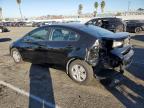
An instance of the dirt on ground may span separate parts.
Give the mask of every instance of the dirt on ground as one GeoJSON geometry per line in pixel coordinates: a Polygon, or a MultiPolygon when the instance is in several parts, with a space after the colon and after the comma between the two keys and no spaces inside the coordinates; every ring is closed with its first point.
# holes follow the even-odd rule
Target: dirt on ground
{"type": "Polygon", "coordinates": [[[132,43],[134,47],[135,54],[134,55],[134,59],[132,65],[126,70],[123,76],[124,80],[116,87],[110,88],[106,85],[101,84],[95,79],[91,85],[87,86],[79,85],[74,82],[69,78],[64,69],[57,67],[51,67],[47,65],[37,65],[26,62],[19,64],[15,64],[13,60],[9,54],[9,45],[14,41],[18,39],[28,32],[35,28],[29,27],[16,27],[10,28],[10,32],[4,33],[0,33],[0,81],[3,81],[25,91],[30,94],[38,97],[43,101],[42,103],[30,97],[24,95],[0,83],[0,108],[49,108],[45,102],[49,102],[56,106],[60,106],[62,108],[126,108],[144,108],[144,33],[135,34],[135,36],[132,36],[132,43]]]}

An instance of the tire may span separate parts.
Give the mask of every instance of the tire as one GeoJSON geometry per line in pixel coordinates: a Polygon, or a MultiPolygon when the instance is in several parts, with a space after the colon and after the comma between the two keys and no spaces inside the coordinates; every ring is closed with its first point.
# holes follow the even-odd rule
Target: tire
{"type": "Polygon", "coordinates": [[[71,63],[70,64],[68,70],[70,78],[76,82],[83,85],[89,85],[92,81],[94,78],[94,74],[92,66],[91,66],[87,63],[84,61],[80,60],[76,60],[71,63]]]}
{"type": "Polygon", "coordinates": [[[12,48],[14,49],[11,49],[11,55],[15,63],[21,63],[23,61],[20,53],[16,48],[12,48]]]}
{"type": "Polygon", "coordinates": [[[135,29],[135,33],[138,33],[142,31],[142,28],[140,27],[136,27],[135,29]]]}

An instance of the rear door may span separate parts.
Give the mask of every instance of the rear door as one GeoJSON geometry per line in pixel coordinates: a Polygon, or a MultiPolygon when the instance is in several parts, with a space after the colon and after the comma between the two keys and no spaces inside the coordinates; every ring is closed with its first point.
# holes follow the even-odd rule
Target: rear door
{"type": "Polygon", "coordinates": [[[79,47],[77,47],[78,45],[78,41],[80,37],[80,35],[76,33],[76,32],[69,29],[68,29],[61,27],[52,27],[51,30],[50,37],[49,35],[49,40],[47,46],[47,52],[46,56],[47,55],[46,59],[48,63],[61,64],[65,64],[68,58],[69,54],[75,50],[75,49],[79,47]]]}

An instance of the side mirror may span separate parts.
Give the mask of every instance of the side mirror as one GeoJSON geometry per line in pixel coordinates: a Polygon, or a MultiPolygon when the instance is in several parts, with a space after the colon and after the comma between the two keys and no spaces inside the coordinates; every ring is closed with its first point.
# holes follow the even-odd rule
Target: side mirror
{"type": "Polygon", "coordinates": [[[27,36],[23,38],[23,41],[27,43],[31,43],[33,40],[31,37],[27,36]]]}

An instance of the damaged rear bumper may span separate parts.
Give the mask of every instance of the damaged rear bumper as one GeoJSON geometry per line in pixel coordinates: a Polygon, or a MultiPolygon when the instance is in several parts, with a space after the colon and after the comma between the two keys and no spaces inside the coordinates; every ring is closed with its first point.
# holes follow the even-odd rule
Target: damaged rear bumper
{"type": "Polygon", "coordinates": [[[118,57],[120,62],[123,67],[124,68],[125,68],[129,67],[132,62],[134,53],[133,49],[131,45],[127,45],[129,46],[126,46],[122,48],[116,48],[111,51],[111,52],[114,56],[118,57]]]}
{"type": "Polygon", "coordinates": [[[119,83],[121,79],[122,81],[122,75],[124,71],[124,69],[125,69],[130,66],[131,62],[132,64],[134,52],[132,46],[130,45],[128,46],[126,46],[122,48],[116,48],[111,51],[112,57],[114,62],[118,63],[118,64],[114,66],[109,66],[113,68],[114,69],[109,69],[105,67],[105,69],[106,70],[97,72],[97,68],[96,67],[95,74],[96,78],[100,80],[106,79],[110,79],[112,82],[113,83],[109,85],[112,86],[114,85],[112,84],[114,84],[118,81],[119,83]],[[117,67],[119,68],[116,68],[117,67]]]}

